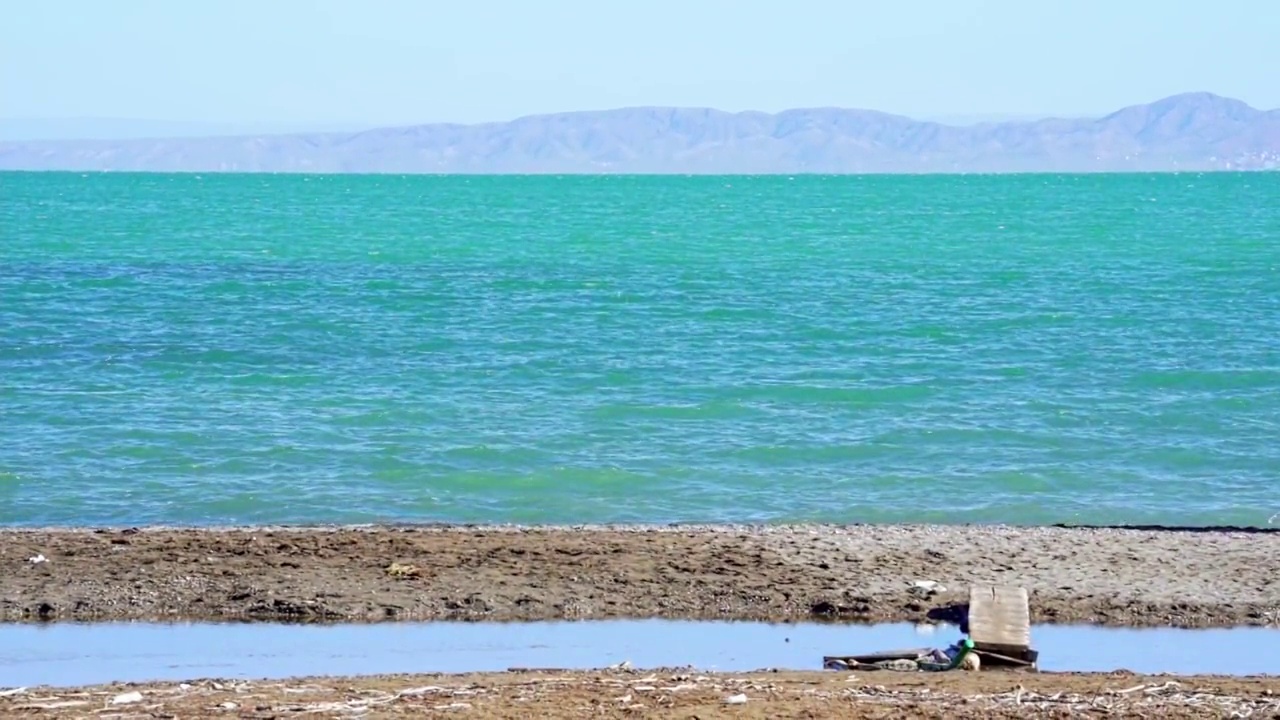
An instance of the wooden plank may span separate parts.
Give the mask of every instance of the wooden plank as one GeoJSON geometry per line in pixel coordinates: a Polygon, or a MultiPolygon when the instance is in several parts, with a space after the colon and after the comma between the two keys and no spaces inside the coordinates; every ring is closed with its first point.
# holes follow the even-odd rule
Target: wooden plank
{"type": "Polygon", "coordinates": [[[824,656],[824,662],[828,660],[839,660],[847,662],[871,663],[889,660],[908,659],[914,660],[931,652],[931,648],[920,648],[851,655],[824,656]]]}
{"type": "Polygon", "coordinates": [[[1028,594],[1025,588],[1009,586],[971,586],[968,613],[969,636],[976,646],[1015,656],[1030,647],[1030,618],[1028,594]]]}
{"type": "Polygon", "coordinates": [[[975,649],[974,653],[978,655],[982,660],[982,666],[987,667],[1003,665],[1011,665],[1017,667],[1030,667],[1034,665],[1034,660],[1030,660],[1022,658],[1013,657],[985,650],[979,650],[975,649]]]}

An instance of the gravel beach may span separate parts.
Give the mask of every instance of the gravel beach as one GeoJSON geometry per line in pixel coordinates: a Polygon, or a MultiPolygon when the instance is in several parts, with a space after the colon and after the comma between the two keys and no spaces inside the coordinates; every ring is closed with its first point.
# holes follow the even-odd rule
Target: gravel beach
{"type": "Polygon", "coordinates": [[[232,717],[260,719],[290,717],[361,717],[365,718],[441,716],[477,718],[627,718],[656,716],[674,718],[904,718],[1064,718],[1102,715],[1119,718],[1176,718],[1275,717],[1280,711],[1280,678],[1145,677],[1124,673],[1094,674],[1021,673],[767,672],[720,674],[683,669],[629,671],[525,671],[488,674],[301,678],[287,681],[200,680],[187,683],[122,684],[80,688],[31,688],[0,693],[0,715],[11,717],[72,718],[91,717],[144,718],[232,717]]]}
{"type": "Polygon", "coordinates": [[[1034,622],[1196,627],[1280,624],[1280,533],[1260,531],[907,526],[510,527],[379,526],[355,528],[102,529],[0,530],[0,620],[13,621],[144,619],[234,619],[340,621],[456,619],[526,620],[642,617],[793,620],[820,617],[862,622],[946,619],[946,607],[962,602],[971,583],[1017,584],[1029,588],[1034,622]],[[936,580],[947,590],[924,598],[909,589],[914,580],[936,580]]]}

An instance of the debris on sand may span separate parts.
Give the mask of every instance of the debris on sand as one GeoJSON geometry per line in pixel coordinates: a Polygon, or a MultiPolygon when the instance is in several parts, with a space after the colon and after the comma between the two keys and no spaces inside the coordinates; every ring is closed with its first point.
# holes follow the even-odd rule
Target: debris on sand
{"type": "Polygon", "coordinates": [[[1053,673],[1015,676],[996,673],[930,673],[924,682],[922,676],[876,672],[876,684],[866,684],[859,676],[817,672],[792,672],[696,675],[667,669],[641,673],[614,671],[533,671],[441,676],[385,676],[301,679],[276,682],[238,682],[147,683],[123,693],[120,686],[0,691],[0,717],[38,714],[46,718],[85,717],[88,709],[137,704],[145,696],[144,714],[151,717],[203,717],[254,709],[256,717],[319,717],[396,716],[448,711],[469,712],[478,716],[539,717],[555,720],[580,717],[586,707],[638,710],[712,718],[736,715],[741,710],[725,706],[750,704],[759,717],[848,717],[929,716],[961,719],[1059,717],[1077,713],[1139,718],[1271,717],[1280,712],[1280,691],[1272,678],[1181,677],[1177,678],[1053,673]]]}
{"type": "Polygon", "coordinates": [[[135,691],[115,695],[108,704],[113,705],[117,705],[132,704],[142,702],[144,698],[141,692],[135,691]]]}
{"type": "Polygon", "coordinates": [[[421,577],[422,573],[421,569],[415,565],[393,562],[386,568],[386,572],[390,577],[404,579],[421,577]]]}

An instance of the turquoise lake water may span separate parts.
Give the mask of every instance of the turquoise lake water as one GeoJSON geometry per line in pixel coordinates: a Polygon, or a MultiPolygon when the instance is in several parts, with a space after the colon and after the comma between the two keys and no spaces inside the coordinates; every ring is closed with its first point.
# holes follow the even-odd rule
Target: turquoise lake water
{"type": "Polygon", "coordinates": [[[884,177],[461,177],[0,174],[0,525],[424,521],[511,522],[880,521],[1264,524],[1280,509],[1280,174],[884,177]]]}

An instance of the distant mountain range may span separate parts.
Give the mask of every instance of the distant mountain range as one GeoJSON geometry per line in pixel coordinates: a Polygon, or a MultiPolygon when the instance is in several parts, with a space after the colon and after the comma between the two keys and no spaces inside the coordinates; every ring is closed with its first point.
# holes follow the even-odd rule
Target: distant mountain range
{"type": "Polygon", "coordinates": [[[774,114],[687,108],[638,108],[531,116],[507,122],[469,125],[434,124],[353,132],[158,139],[28,141],[0,143],[0,170],[148,171],[168,172],[463,173],[659,173],[690,174],[1183,171],[1280,169],[1280,110],[1261,111],[1242,102],[1208,93],[1188,93],[1125,108],[1101,118],[1033,120],[953,126],[874,111],[825,108],[790,110],[774,114]]]}

